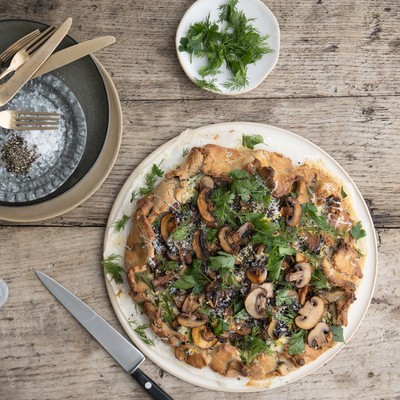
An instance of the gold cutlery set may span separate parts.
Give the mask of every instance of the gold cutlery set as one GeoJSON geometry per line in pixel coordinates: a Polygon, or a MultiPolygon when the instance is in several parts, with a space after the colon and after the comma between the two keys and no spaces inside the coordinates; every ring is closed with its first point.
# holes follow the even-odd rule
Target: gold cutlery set
{"type": "MultiPolygon", "coordinates": [[[[0,54],[0,67],[9,63],[8,67],[0,74],[0,106],[7,104],[28,81],[79,59],[114,43],[116,39],[112,36],[106,36],[93,39],[69,47],[52,54],[56,48],[68,32],[73,20],[69,18],[57,29],[51,26],[41,32],[37,30],[31,32],[11,45],[0,54]],[[6,77],[10,78],[4,81],[6,77]]],[[[0,111],[0,126],[7,129],[20,130],[54,130],[58,128],[60,115],[55,113],[10,110],[0,111]]]]}

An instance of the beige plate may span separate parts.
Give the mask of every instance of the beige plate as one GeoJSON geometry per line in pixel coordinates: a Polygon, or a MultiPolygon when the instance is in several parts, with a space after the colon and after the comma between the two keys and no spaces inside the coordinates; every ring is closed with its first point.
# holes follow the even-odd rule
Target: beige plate
{"type": "Polygon", "coordinates": [[[99,156],[94,164],[87,174],[75,185],[69,190],[50,200],[36,204],[23,206],[0,206],[0,220],[19,222],[31,222],[48,219],[60,215],[69,211],[76,207],[89,198],[102,184],[110,172],[116,160],[120,145],[122,136],[122,112],[118,94],[110,77],[105,69],[96,58],[92,56],[99,70],[104,81],[108,97],[109,107],[109,122],[108,129],[104,144],[99,156]]]}

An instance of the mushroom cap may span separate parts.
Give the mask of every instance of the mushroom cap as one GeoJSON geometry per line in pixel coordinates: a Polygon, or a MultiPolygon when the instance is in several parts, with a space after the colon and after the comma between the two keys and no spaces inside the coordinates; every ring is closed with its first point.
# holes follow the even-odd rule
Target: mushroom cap
{"type": "Polygon", "coordinates": [[[237,246],[233,242],[231,237],[232,233],[229,227],[230,226],[223,226],[219,231],[218,235],[218,239],[221,246],[224,251],[231,254],[237,254],[237,246]]]}
{"type": "Polygon", "coordinates": [[[218,342],[218,338],[208,329],[206,325],[201,325],[203,326],[193,328],[191,332],[193,343],[197,346],[202,349],[207,349],[213,346],[218,342]]]}
{"type": "Polygon", "coordinates": [[[182,313],[177,316],[177,320],[180,325],[190,328],[198,327],[204,325],[208,322],[208,318],[207,316],[203,314],[196,313],[188,314],[182,313]]]}
{"type": "Polygon", "coordinates": [[[310,282],[312,273],[310,264],[305,262],[297,263],[294,267],[294,272],[290,273],[287,278],[289,282],[295,282],[295,286],[298,288],[301,288],[305,286],[310,282]]]}
{"type": "Polygon", "coordinates": [[[200,190],[201,190],[205,188],[214,189],[214,180],[209,176],[205,176],[201,178],[199,185],[200,190]]]}
{"type": "Polygon", "coordinates": [[[207,260],[210,255],[207,246],[206,241],[205,234],[203,230],[197,230],[193,233],[192,242],[192,246],[195,253],[197,257],[198,258],[203,261],[207,260]]]}
{"type": "Polygon", "coordinates": [[[208,197],[213,189],[205,187],[200,192],[197,198],[197,204],[198,210],[205,224],[209,227],[216,227],[216,221],[214,217],[210,211],[210,205],[212,205],[211,201],[208,197]]]}
{"type": "Polygon", "coordinates": [[[175,229],[176,227],[176,220],[175,216],[171,213],[167,213],[162,217],[160,227],[161,235],[164,241],[167,242],[168,238],[175,229]]]}
{"type": "Polygon", "coordinates": [[[294,227],[298,225],[301,219],[302,215],[302,209],[301,205],[296,198],[288,197],[286,200],[288,206],[281,209],[282,215],[286,216],[285,217],[285,221],[288,226],[290,226],[294,227]]]}
{"type": "Polygon", "coordinates": [[[320,298],[315,296],[305,303],[305,304],[298,312],[299,316],[295,318],[295,322],[298,327],[302,329],[307,330],[312,328],[317,325],[317,324],[321,319],[325,311],[325,302],[320,298]]]}
{"type": "Polygon", "coordinates": [[[315,348],[320,347],[324,344],[328,342],[326,335],[327,334],[329,333],[330,329],[328,325],[324,322],[319,322],[309,333],[307,337],[307,342],[309,346],[315,348]]]}
{"type": "Polygon", "coordinates": [[[270,298],[269,293],[265,289],[261,287],[257,287],[249,293],[245,300],[245,306],[246,310],[253,318],[257,319],[261,319],[266,318],[266,315],[268,298],[270,298]]]}
{"type": "Polygon", "coordinates": [[[252,266],[246,269],[246,277],[253,283],[259,284],[263,282],[264,282],[267,277],[267,271],[266,267],[260,266],[252,266]]]}

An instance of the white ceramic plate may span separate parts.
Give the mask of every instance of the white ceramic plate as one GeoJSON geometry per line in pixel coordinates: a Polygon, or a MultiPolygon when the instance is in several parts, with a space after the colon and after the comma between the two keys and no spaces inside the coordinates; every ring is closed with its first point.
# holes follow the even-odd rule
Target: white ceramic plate
{"type": "MultiPolygon", "coordinates": [[[[290,132],[272,126],[242,122],[237,122],[205,126],[194,130],[186,130],[182,134],[166,143],[151,154],[135,169],[122,188],[114,204],[109,218],[104,241],[104,258],[114,253],[124,258],[126,237],[130,229],[129,221],[122,232],[116,232],[113,226],[115,221],[124,215],[131,215],[136,203],[131,203],[131,193],[144,185],[144,177],[154,163],[158,164],[163,160],[162,167],[167,172],[183,160],[182,150],[211,143],[229,147],[240,146],[243,134],[261,134],[269,150],[280,152],[292,159],[294,163],[310,160],[321,160],[325,165],[343,184],[344,189],[352,202],[357,215],[367,233],[366,237],[357,242],[366,256],[363,279],[357,293],[357,299],[350,309],[348,326],[343,330],[346,343],[350,340],[361,322],[367,310],[373,293],[377,271],[377,256],[375,232],[368,209],[360,193],[347,173],[325,152],[307,140],[290,132]]],[[[248,379],[226,378],[211,371],[208,367],[198,370],[176,359],[171,348],[163,343],[147,328],[147,335],[156,342],[154,347],[147,347],[132,329],[138,324],[148,322],[147,317],[142,314],[129,295],[129,287],[126,281],[122,284],[117,284],[106,274],[106,284],[111,301],[118,318],[126,331],[137,347],[150,359],[165,370],[183,380],[208,389],[235,392],[251,392],[281,386],[303,377],[323,365],[343,348],[344,344],[338,344],[311,363],[283,377],[278,377],[265,382],[260,382],[260,387],[246,386],[248,379]]]]}
{"type": "MultiPolygon", "coordinates": [[[[276,65],[279,56],[280,40],[280,32],[278,22],[273,14],[266,5],[259,0],[239,0],[237,6],[238,10],[243,11],[248,18],[254,18],[252,25],[259,30],[261,35],[269,35],[268,44],[275,52],[266,54],[257,62],[248,66],[248,73],[249,85],[242,89],[234,91],[226,89],[222,84],[233,76],[226,68],[214,78],[218,79],[215,83],[219,91],[214,92],[226,95],[236,95],[245,93],[255,88],[263,81],[276,65]]],[[[176,35],[176,48],[179,61],[186,75],[195,83],[195,79],[202,79],[198,72],[200,67],[207,64],[205,59],[193,58],[191,62],[189,53],[179,51],[180,40],[187,34],[189,28],[191,24],[204,20],[209,14],[211,21],[217,21],[219,16],[219,5],[227,3],[227,0],[198,0],[189,8],[183,17],[178,27],[176,35]]],[[[206,81],[211,80],[207,76],[206,81]]]]}

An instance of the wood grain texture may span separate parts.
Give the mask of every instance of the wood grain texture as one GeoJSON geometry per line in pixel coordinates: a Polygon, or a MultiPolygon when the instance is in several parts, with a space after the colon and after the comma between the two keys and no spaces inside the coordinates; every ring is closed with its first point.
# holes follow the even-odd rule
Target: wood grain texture
{"type": "MultiPolygon", "coordinates": [[[[64,399],[137,399],[145,398],[140,388],[52,296],[36,277],[33,270],[39,269],[54,277],[86,302],[115,327],[122,332],[107,295],[100,260],[102,251],[101,246],[104,230],[100,228],[39,227],[0,228],[2,241],[0,275],[8,284],[10,292],[9,300],[0,311],[0,378],[1,398],[5,400],[64,399]]],[[[247,395],[240,395],[215,392],[193,386],[170,375],[148,360],[143,365],[143,370],[153,378],[175,399],[226,399],[233,400],[250,399],[259,400],[269,398],[280,399],[359,399],[361,391],[364,399],[398,399],[400,395],[399,353],[400,339],[400,296],[397,290],[400,282],[397,267],[399,263],[400,231],[387,229],[378,231],[381,239],[381,246],[379,250],[380,263],[377,286],[367,315],[353,339],[335,358],[319,370],[299,381],[273,391],[247,395]]]]}
{"type": "MultiPolygon", "coordinates": [[[[400,72],[397,66],[400,60],[400,7],[397,0],[379,1],[375,0],[341,1],[314,0],[310,1],[288,0],[267,0],[266,4],[276,16],[281,30],[281,51],[277,67],[260,87],[241,97],[254,98],[356,96],[399,95],[400,72]]],[[[177,60],[175,46],[175,33],[181,18],[193,0],[175,0],[171,1],[111,0],[96,1],[92,0],[71,1],[53,0],[19,0],[0,3],[0,15],[4,18],[25,18],[56,24],[70,15],[74,20],[71,35],[80,41],[103,34],[115,35],[118,43],[98,54],[100,59],[112,75],[123,100],[198,98],[212,99],[218,96],[198,90],[185,76],[177,60]]]]}
{"type": "Polygon", "coordinates": [[[70,35],[80,41],[107,34],[116,36],[118,42],[96,54],[112,77],[120,94],[124,116],[124,134],[120,153],[112,172],[100,189],[85,203],[63,216],[25,226],[0,221],[0,277],[6,281],[10,290],[8,302],[0,310],[0,398],[6,400],[78,399],[82,400],[121,399],[144,399],[144,392],[49,293],[35,276],[34,269],[40,269],[57,279],[91,306],[124,335],[107,296],[101,263],[104,230],[111,207],[123,184],[135,167],[155,149],[184,130],[218,122],[247,121],[271,124],[294,132],[310,140],[333,156],[351,176],[368,204],[380,239],[378,281],[369,311],[353,339],[335,358],[319,370],[299,381],[273,391],[239,395],[205,390],[177,379],[149,361],[143,363],[143,370],[158,382],[175,400],[265,400],[369,399],[400,400],[399,350],[400,340],[399,250],[400,244],[400,212],[397,206],[400,190],[400,109],[400,5],[398,0],[309,0],[263,0],[277,17],[281,31],[281,49],[278,64],[267,79],[255,90],[239,97],[226,97],[201,91],[184,75],[176,57],[175,34],[179,21],[193,0],[156,1],[128,0],[16,0],[0,2],[0,17],[34,20],[56,25],[69,16],[74,17],[70,35]]]}

